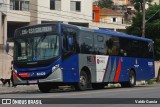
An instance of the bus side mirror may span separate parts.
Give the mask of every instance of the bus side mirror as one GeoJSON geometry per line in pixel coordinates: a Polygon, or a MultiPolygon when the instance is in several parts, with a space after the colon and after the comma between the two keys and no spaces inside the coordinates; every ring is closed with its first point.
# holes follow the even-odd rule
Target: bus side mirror
{"type": "Polygon", "coordinates": [[[6,43],[5,50],[7,54],[11,56],[12,58],[13,56],[9,54],[9,49],[10,51],[9,47],[9,43],[7,41],[6,43]]]}
{"type": "Polygon", "coordinates": [[[9,43],[7,41],[6,44],[5,50],[8,55],[9,52],[9,43]]]}
{"type": "Polygon", "coordinates": [[[73,41],[71,37],[69,37],[68,40],[68,45],[71,46],[73,45],[73,41]]]}

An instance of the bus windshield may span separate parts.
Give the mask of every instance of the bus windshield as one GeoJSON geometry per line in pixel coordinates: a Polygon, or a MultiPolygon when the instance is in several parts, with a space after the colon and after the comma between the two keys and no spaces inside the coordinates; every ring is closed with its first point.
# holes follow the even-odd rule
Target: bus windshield
{"type": "Polygon", "coordinates": [[[59,36],[57,35],[47,35],[45,32],[43,35],[32,37],[24,38],[20,38],[15,40],[15,50],[14,59],[17,61],[21,61],[25,62],[32,61],[37,61],[50,59],[55,57],[59,56],[59,36]]]}

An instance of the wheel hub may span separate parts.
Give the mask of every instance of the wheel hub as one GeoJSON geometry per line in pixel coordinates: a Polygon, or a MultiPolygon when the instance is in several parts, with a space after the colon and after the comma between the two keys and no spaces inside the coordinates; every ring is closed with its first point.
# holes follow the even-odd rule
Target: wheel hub
{"type": "Polygon", "coordinates": [[[80,82],[81,86],[85,86],[86,82],[86,78],[83,76],[80,77],[80,82]]]}

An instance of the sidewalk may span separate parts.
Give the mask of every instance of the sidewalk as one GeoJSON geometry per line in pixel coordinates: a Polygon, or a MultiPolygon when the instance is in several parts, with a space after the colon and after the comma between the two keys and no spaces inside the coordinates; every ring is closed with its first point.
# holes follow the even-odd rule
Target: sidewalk
{"type": "Polygon", "coordinates": [[[19,85],[15,87],[8,87],[8,85],[4,86],[3,87],[1,83],[0,86],[0,94],[14,93],[23,93],[32,92],[36,93],[34,92],[39,92],[38,86],[36,85],[19,85]]]}

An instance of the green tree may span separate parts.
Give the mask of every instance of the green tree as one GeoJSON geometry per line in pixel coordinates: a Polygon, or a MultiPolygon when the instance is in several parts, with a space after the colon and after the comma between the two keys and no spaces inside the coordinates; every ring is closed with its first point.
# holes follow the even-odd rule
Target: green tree
{"type": "Polygon", "coordinates": [[[126,28],[126,33],[132,35],[141,36],[142,34],[142,26],[141,28],[142,24],[142,14],[139,12],[137,12],[135,17],[132,18],[132,25],[126,28]]]}
{"type": "MultiPolygon", "coordinates": [[[[134,7],[139,13],[142,9],[143,11],[143,0],[131,0],[131,2],[134,6],[134,7]]],[[[146,4],[151,5],[151,2],[154,0],[146,0],[146,4]]]]}
{"type": "Polygon", "coordinates": [[[102,8],[112,8],[113,6],[113,1],[111,0],[99,0],[99,6],[102,8]]]}
{"type": "Polygon", "coordinates": [[[156,60],[160,60],[160,5],[153,5],[155,6],[151,6],[148,10],[147,8],[146,15],[146,19],[148,19],[146,23],[146,30],[145,34],[146,32],[146,37],[151,38],[153,41],[154,39],[155,54],[155,56],[156,60]]]}
{"type": "MultiPolygon", "coordinates": [[[[153,40],[154,42],[155,56],[156,60],[159,60],[160,58],[160,5],[153,5],[155,6],[150,6],[146,11],[146,23],[145,34],[146,38],[149,38],[153,40]]],[[[142,14],[141,12],[137,12],[135,17],[132,19],[132,23],[133,22],[131,26],[126,29],[126,33],[133,35],[137,35],[141,36],[142,32],[142,14]]]]}

